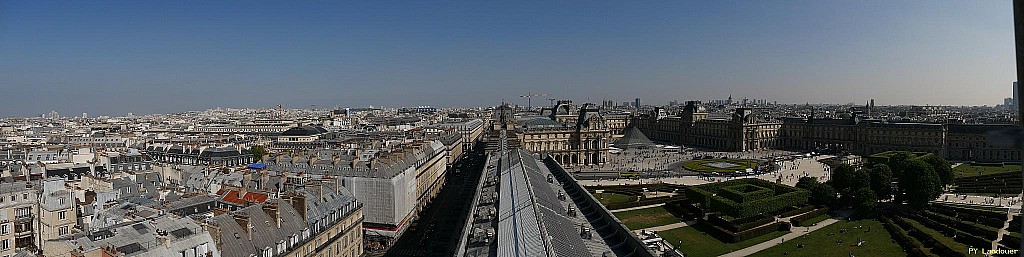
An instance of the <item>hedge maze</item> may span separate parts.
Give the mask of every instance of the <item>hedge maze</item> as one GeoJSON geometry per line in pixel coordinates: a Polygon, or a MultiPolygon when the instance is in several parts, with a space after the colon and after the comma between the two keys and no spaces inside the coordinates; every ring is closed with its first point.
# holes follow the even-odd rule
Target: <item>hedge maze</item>
{"type": "Polygon", "coordinates": [[[806,190],[758,179],[748,178],[688,187],[686,193],[691,202],[698,205],[706,212],[714,212],[736,218],[745,218],[763,214],[773,214],[787,207],[805,204],[810,193],[806,190]]]}
{"type": "Polygon", "coordinates": [[[732,243],[739,242],[771,233],[777,231],[788,231],[791,226],[789,222],[775,222],[774,215],[781,214],[785,216],[815,211],[813,206],[796,207],[807,203],[809,192],[805,190],[759,179],[748,178],[688,187],[686,194],[693,208],[708,214],[706,219],[701,222],[708,231],[704,231],[721,242],[732,243]]]}

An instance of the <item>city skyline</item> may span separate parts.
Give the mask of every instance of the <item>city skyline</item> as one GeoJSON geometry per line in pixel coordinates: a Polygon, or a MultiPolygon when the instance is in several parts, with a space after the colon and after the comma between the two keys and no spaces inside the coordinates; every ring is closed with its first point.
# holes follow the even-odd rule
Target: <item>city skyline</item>
{"type": "MultiPolygon", "coordinates": [[[[627,3],[529,3],[519,4],[446,2],[441,4],[376,3],[304,5],[257,3],[239,7],[223,3],[0,3],[0,69],[8,73],[0,81],[10,99],[0,103],[0,117],[33,116],[53,111],[74,117],[86,111],[90,116],[181,112],[218,107],[271,107],[281,104],[292,108],[347,106],[488,106],[500,100],[526,105],[520,94],[545,93],[554,98],[629,101],[638,96],[646,103],[724,98],[729,95],[785,102],[859,103],[872,98],[882,104],[953,105],[995,105],[1010,94],[1014,76],[1012,15],[1009,1],[807,2],[627,3]]],[[[548,102],[534,99],[534,107],[548,102]]]]}

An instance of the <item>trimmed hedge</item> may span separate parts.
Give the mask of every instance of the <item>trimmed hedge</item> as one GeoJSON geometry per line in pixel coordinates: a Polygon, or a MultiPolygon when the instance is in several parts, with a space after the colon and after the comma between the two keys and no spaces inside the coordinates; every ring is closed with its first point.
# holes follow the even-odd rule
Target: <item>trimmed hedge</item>
{"type": "MultiPolygon", "coordinates": [[[[934,238],[929,234],[914,228],[913,230],[908,231],[910,235],[920,240],[926,246],[932,248],[932,252],[942,256],[959,256],[966,257],[966,251],[955,251],[949,246],[934,238]]],[[[914,226],[900,217],[894,220],[896,223],[903,227],[913,228],[914,226]]]]}
{"type": "Polygon", "coordinates": [[[977,225],[969,222],[958,222],[955,218],[939,214],[929,211],[925,211],[923,216],[936,222],[946,224],[947,227],[951,224],[955,225],[954,228],[982,238],[992,238],[988,241],[994,240],[998,234],[998,229],[981,225],[977,225]]]}
{"type": "Polygon", "coordinates": [[[775,231],[788,230],[787,224],[782,222],[778,222],[768,225],[760,227],[739,232],[732,232],[725,228],[720,227],[705,221],[702,223],[712,228],[711,232],[712,236],[718,237],[721,241],[729,243],[735,243],[768,234],[775,231]]]}
{"type": "MultiPolygon", "coordinates": [[[[946,225],[918,215],[914,217],[914,220],[931,229],[938,231],[947,237],[951,238],[955,241],[969,246],[976,245],[990,245],[991,241],[966,232],[955,229],[946,225]],[[956,234],[956,238],[952,237],[956,234]]],[[[949,250],[955,250],[950,247],[940,243],[935,245],[942,245],[942,248],[949,250]]],[[[953,252],[959,252],[964,250],[960,249],[953,252]]]]}
{"type": "Polygon", "coordinates": [[[766,213],[774,213],[786,207],[803,204],[807,202],[809,194],[807,190],[796,188],[759,179],[738,179],[729,181],[690,187],[687,188],[687,197],[696,203],[700,203],[705,210],[709,209],[723,213],[729,216],[740,218],[749,217],[766,213]],[[737,202],[722,196],[720,193],[724,187],[747,184],[765,188],[774,188],[774,195],[766,198],[748,201],[737,202]]]}
{"type": "Polygon", "coordinates": [[[801,223],[805,221],[809,220],[818,216],[827,214],[829,210],[829,208],[823,208],[808,212],[795,217],[791,218],[790,221],[794,226],[803,226],[801,223]]]}
{"type": "Polygon", "coordinates": [[[1004,234],[1002,240],[999,242],[1004,245],[1013,247],[1015,246],[1019,246],[1021,242],[1021,238],[1008,234],[1004,234]]]}
{"type": "Polygon", "coordinates": [[[794,210],[787,211],[781,214],[780,213],[780,217],[788,217],[808,212],[809,211],[813,210],[817,207],[813,205],[806,205],[798,208],[794,206],[787,208],[791,208],[794,210]]]}
{"type": "Polygon", "coordinates": [[[883,224],[883,227],[890,233],[897,243],[905,250],[909,249],[907,252],[909,257],[927,257],[934,256],[934,254],[930,254],[922,243],[909,236],[907,232],[901,228],[893,224],[891,220],[883,216],[880,220],[883,224]]]}
{"type": "Polygon", "coordinates": [[[760,226],[766,224],[770,223],[774,221],[774,217],[761,217],[760,219],[750,220],[728,220],[718,216],[719,215],[711,215],[707,218],[709,222],[717,226],[725,228],[732,232],[739,232],[760,226]]]}
{"type": "Polygon", "coordinates": [[[722,188],[718,193],[728,199],[738,202],[754,201],[754,200],[767,198],[773,196],[774,192],[770,189],[754,185],[746,184],[739,185],[734,185],[722,188]]]}
{"type": "Polygon", "coordinates": [[[942,208],[933,208],[928,211],[936,212],[935,213],[951,217],[958,216],[968,216],[971,218],[965,218],[965,220],[981,224],[992,227],[1002,227],[1005,221],[1005,212],[1002,218],[995,218],[987,216],[978,215],[968,212],[961,212],[950,209],[942,208]]]}

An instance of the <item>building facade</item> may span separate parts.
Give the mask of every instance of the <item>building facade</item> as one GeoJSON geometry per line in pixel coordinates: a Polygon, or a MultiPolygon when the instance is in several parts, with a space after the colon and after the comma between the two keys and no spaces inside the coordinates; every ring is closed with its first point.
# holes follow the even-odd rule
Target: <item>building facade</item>
{"type": "Polygon", "coordinates": [[[803,151],[845,152],[864,155],[888,151],[930,152],[954,161],[1018,162],[1022,152],[1011,145],[995,144],[991,136],[1014,129],[1014,125],[994,124],[948,124],[926,123],[897,123],[871,119],[864,119],[855,114],[848,118],[815,118],[813,113],[807,118],[783,118],[779,121],[769,121],[762,119],[749,108],[737,108],[731,118],[711,118],[694,102],[689,102],[679,115],[659,118],[655,115],[647,115],[636,119],[636,123],[643,133],[653,140],[728,151],[745,151],[773,148],[803,151]]]}
{"type": "Polygon", "coordinates": [[[568,100],[559,101],[555,106],[542,108],[541,116],[534,116],[520,117],[516,119],[516,128],[514,133],[519,145],[532,152],[544,153],[550,155],[561,164],[567,166],[594,165],[604,163],[608,156],[609,147],[612,140],[612,134],[606,120],[596,105],[587,103],[577,108],[568,100]]]}

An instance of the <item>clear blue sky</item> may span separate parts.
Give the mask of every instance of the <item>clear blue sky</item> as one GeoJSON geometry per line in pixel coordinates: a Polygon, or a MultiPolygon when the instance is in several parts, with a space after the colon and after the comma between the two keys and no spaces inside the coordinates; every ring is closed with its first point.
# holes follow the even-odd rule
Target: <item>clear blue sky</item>
{"type": "Polygon", "coordinates": [[[517,96],[536,91],[578,101],[612,99],[621,102],[640,97],[647,103],[666,103],[671,100],[726,98],[761,98],[793,103],[813,102],[860,103],[875,97],[877,104],[995,105],[1008,96],[1015,73],[1011,1],[1007,0],[973,1],[570,1],[505,2],[365,1],[353,3],[233,1],[72,1],[0,1],[0,117],[36,115],[54,110],[67,115],[177,112],[215,107],[328,106],[474,106],[495,105],[503,99],[521,101],[517,96]]]}

